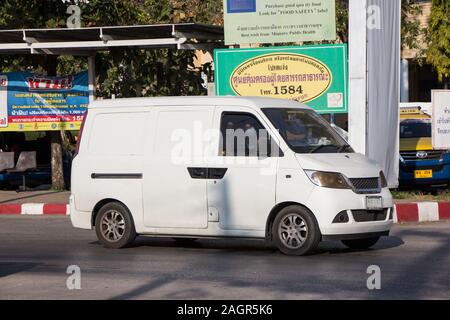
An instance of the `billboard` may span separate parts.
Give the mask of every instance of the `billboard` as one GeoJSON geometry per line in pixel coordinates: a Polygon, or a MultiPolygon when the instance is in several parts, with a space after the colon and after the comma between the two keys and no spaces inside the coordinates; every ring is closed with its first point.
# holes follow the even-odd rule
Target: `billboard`
{"type": "Polygon", "coordinates": [[[228,45],[247,43],[272,43],[336,40],[335,0],[323,0],[319,1],[313,0],[224,0],[224,18],[225,44],[228,45]]]}
{"type": "Polygon", "coordinates": [[[71,75],[59,77],[54,77],[35,75],[28,72],[13,72],[0,74],[0,131],[25,131],[68,130],[78,130],[80,126],[85,111],[89,102],[88,89],[88,76],[87,72],[82,72],[76,75],[71,75]]]}
{"type": "Polygon", "coordinates": [[[432,107],[433,111],[432,134],[432,141],[433,149],[437,149],[450,150],[450,90],[432,90],[432,107]]]}
{"type": "Polygon", "coordinates": [[[256,96],[292,99],[305,103],[320,113],[347,113],[347,88],[348,84],[347,63],[347,44],[328,44],[310,46],[253,48],[241,49],[219,49],[214,51],[215,85],[217,95],[256,96]]]}

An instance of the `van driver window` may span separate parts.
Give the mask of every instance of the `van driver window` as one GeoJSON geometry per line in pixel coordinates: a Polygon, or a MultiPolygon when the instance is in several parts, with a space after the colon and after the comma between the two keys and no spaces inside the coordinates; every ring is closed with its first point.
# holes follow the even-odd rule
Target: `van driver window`
{"type": "Polygon", "coordinates": [[[269,140],[269,135],[267,131],[255,116],[247,113],[223,113],[221,121],[221,142],[219,148],[219,155],[224,156],[245,156],[249,157],[254,156],[269,156],[270,150],[269,140]]]}

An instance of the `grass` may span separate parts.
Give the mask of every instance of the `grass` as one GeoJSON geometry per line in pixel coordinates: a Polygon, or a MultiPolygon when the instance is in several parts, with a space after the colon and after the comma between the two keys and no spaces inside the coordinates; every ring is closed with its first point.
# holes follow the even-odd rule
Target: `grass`
{"type": "Polygon", "coordinates": [[[401,191],[395,189],[390,191],[395,199],[405,199],[419,201],[450,201],[450,189],[440,190],[435,190],[425,191],[421,190],[401,191]]]}

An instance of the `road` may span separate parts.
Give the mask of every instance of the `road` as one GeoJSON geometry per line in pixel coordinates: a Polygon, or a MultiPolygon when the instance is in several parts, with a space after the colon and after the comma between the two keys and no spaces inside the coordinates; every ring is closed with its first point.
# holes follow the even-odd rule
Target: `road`
{"type": "Polygon", "coordinates": [[[321,243],[315,255],[301,257],[288,257],[261,241],[251,240],[200,240],[192,246],[183,246],[168,238],[139,237],[132,248],[117,250],[103,248],[96,239],[94,231],[73,229],[67,216],[0,216],[0,299],[408,299],[435,299],[450,298],[450,222],[398,225],[393,228],[391,237],[384,237],[373,249],[366,251],[351,251],[338,242],[321,243]],[[78,265],[81,271],[81,289],[69,290],[66,286],[68,265],[78,265]],[[378,265],[381,271],[381,290],[368,290],[366,284],[369,265],[378,265]]]}

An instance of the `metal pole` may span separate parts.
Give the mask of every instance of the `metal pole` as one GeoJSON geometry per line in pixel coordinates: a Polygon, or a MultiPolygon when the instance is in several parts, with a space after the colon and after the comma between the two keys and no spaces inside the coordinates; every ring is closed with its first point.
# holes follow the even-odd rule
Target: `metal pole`
{"type": "Polygon", "coordinates": [[[331,114],[330,115],[330,124],[335,124],[335,114],[333,113],[331,114]]]}
{"type": "Polygon", "coordinates": [[[409,102],[409,61],[406,59],[401,59],[400,76],[400,101],[403,102],[409,102]]]}
{"type": "Polygon", "coordinates": [[[95,72],[95,55],[92,55],[88,56],[88,85],[89,97],[89,101],[90,103],[94,101],[95,99],[95,80],[96,76],[95,72]]]}
{"type": "Polygon", "coordinates": [[[367,145],[366,138],[366,129],[367,125],[366,121],[367,101],[367,0],[349,0],[349,115],[349,141],[352,147],[358,152],[365,154],[367,145]]]}

